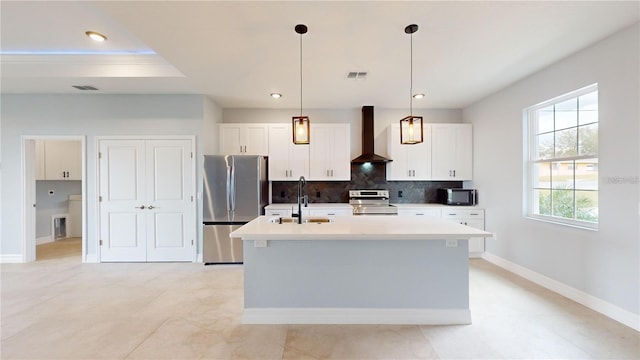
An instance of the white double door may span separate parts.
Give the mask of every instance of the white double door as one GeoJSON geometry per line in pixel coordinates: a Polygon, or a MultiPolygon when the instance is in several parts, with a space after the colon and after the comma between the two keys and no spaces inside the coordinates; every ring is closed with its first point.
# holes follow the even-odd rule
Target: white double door
{"type": "Polygon", "coordinates": [[[131,140],[99,140],[100,247],[100,260],[104,262],[126,262],[193,261],[195,232],[193,197],[193,175],[192,140],[131,140]]]}

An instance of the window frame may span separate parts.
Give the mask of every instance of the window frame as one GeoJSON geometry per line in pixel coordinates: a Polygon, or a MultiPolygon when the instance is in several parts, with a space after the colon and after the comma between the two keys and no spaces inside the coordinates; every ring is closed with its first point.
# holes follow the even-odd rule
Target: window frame
{"type": "MultiPolygon", "coordinates": [[[[536,174],[535,165],[544,162],[556,163],[560,161],[576,161],[590,159],[596,159],[599,163],[599,146],[595,154],[580,155],[577,147],[578,153],[574,156],[555,157],[543,159],[537,159],[538,149],[535,136],[539,136],[538,132],[537,111],[593,92],[598,92],[598,116],[597,121],[588,124],[598,124],[597,137],[600,131],[599,102],[600,96],[597,83],[595,83],[523,109],[523,165],[524,169],[523,190],[523,217],[529,219],[578,228],[597,231],[600,218],[595,222],[550,215],[538,214],[534,212],[537,204],[535,194],[536,174]]],[[[579,120],[575,127],[578,134],[581,126],[579,120]]],[[[554,128],[551,132],[555,136],[557,132],[563,130],[554,128]]],[[[599,198],[599,180],[596,176],[598,183],[596,192],[599,198]]],[[[574,182],[576,171],[575,166],[573,170],[574,182]]],[[[576,203],[574,198],[574,214],[576,209],[576,203]]],[[[572,188],[575,196],[576,189],[572,188]]],[[[599,165],[595,168],[599,170],[599,165]]],[[[597,208],[599,209],[599,202],[597,208]]]]}

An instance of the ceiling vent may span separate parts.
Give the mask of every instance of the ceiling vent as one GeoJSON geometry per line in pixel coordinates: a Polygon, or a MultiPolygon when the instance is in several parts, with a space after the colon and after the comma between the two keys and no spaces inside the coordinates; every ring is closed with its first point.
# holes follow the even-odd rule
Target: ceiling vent
{"type": "Polygon", "coordinates": [[[350,79],[365,79],[367,75],[367,72],[350,72],[347,74],[347,78],[350,79]]]}
{"type": "Polygon", "coordinates": [[[98,90],[98,89],[92,86],[86,85],[82,86],[80,85],[73,85],[72,87],[76,88],[76,89],[85,91],[88,90],[98,90]]]}

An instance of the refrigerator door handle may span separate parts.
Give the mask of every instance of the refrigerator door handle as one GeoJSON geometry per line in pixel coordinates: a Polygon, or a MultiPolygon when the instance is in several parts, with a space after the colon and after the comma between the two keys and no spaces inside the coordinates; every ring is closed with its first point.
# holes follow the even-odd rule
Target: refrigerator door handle
{"type": "Polygon", "coordinates": [[[236,196],[235,186],[236,182],[235,175],[235,163],[232,159],[231,174],[231,189],[230,193],[231,203],[231,212],[234,212],[236,207],[236,196]]]}
{"type": "Polygon", "coordinates": [[[232,171],[231,156],[227,155],[226,157],[225,155],[226,173],[226,208],[228,216],[230,215],[231,209],[231,189],[232,171]]]}

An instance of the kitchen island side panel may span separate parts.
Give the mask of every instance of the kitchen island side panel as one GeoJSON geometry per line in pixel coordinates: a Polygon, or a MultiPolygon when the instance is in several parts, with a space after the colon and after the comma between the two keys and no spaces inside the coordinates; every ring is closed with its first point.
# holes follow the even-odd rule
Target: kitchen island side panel
{"type": "Polygon", "coordinates": [[[341,240],[288,240],[284,241],[268,240],[268,247],[254,247],[254,241],[245,240],[244,257],[245,308],[360,308],[395,309],[469,309],[468,240],[457,240],[457,247],[446,247],[445,240],[406,241],[390,240],[357,241],[341,240]]]}

